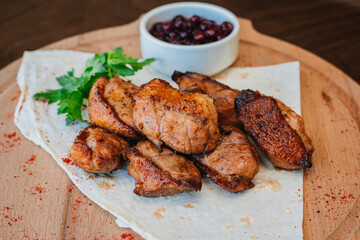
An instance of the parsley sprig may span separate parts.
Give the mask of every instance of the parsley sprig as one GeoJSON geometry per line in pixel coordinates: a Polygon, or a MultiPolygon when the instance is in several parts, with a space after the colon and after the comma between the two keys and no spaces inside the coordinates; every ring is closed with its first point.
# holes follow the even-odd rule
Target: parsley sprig
{"type": "Polygon", "coordinates": [[[58,101],[58,114],[66,114],[66,123],[67,125],[77,120],[85,122],[82,117],[81,112],[84,99],[88,98],[90,90],[95,81],[100,77],[105,77],[110,78],[114,76],[130,76],[134,75],[136,71],[141,70],[144,66],[149,64],[155,60],[152,58],[146,59],[142,61],[125,55],[122,51],[122,47],[106,52],[102,54],[97,54],[86,62],[86,68],[79,78],[74,76],[74,68],[65,75],[56,78],[57,81],[62,88],[54,90],[49,90],[35,94],[34,98],[47,100],[49,105],[58,101]]]}

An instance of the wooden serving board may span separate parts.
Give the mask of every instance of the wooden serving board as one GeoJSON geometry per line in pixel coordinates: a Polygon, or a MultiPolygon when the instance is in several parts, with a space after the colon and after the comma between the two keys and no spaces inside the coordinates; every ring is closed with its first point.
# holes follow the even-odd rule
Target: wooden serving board
{"type": "MultiPolygon", "coordinates": [[[[261,34],[254,30],[249,20],[239,18],[240,27],[239,56],[234,66],[259,66],[275,64],[297,60],[300,61],[302,115],[305,121],[306,131],[311,138],[315,149],[313,157],[313,167],[304,171],[304,219],[303,223],[304,239],[360,239],[360,86],[345,74],[327,62],[311,53],[293,45],[261,34]]],[[[20,58],[0,71],[0,105],[2,110],[0,121],[0,239],[141,239],[141,237],[129,229],[117,227],[113,216],[99,207],[81,193],[71,182],[65,173],[45,151],[23,137],[13,123],[13,114],[20,93],[16,83],[16,76],[21,60],[20,58]]],[[[49,45],[42,49],[67,49],[100,53],[121,46],[129,56],[141,57],[138,26],[140,20],[126,25],[98,30],[68,38],[49,45]]]]}

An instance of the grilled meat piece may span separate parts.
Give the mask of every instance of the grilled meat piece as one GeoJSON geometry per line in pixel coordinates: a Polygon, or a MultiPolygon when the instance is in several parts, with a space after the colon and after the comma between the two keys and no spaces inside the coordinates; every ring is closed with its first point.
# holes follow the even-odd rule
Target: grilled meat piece
{"type": "Polygon", "coordinates": [[[126,156],[129,161],[128,166],[129,173],[135,180],[135,186],[134,193],[140,196],[152,197],[167,196],[183,192],[186,190],[190,190],[199,191],[201,188],[201,175],[199,171],[191,161],[189,161],[182,156],[177,155],[171,150],[167,148],[163,148],[162,152],[159,152],[157,148],[151,141],[147,140],[139,142],[136,146],[126,150],[126,156]]]}
{"type": "Polygon", "coordinates": [[[194,87],[195,84],[201,88],[204,92],[214,99],[214,103],[216,107],[218,114],[218,119],[220,124],[227,125],[232,125],[237,126],[239,121],[238,120],[234,106],[234,102],[237,95],[239,91],[231,88],[213,79],[208,76],[192,72],[180,73],[182,72],[175,71],[172,76],[172,79],[178,84],[181,91],[194,91],[199,92],[198,88],[194,87]]]}
{"type": "Polygon", "coordinates": [[[129,144],[125,140],[118,136],[94,125],[90,125],[81,131],[75,139],[70,151],[71,157],[76,165],[88,172],[97,173],[105,173],[110,172],[118,168],[121,168],[121,160],[123,156],[125,149],[129,147],[129,144]]]}
{"type": "Polygon", "coordinates": [[[91,122],[96,125],[125,137],[135,139],[140,135],[137,133],[133,123],[133,110],[135,103],[130,95],[140,89],[135,85],[118,77],[114,77],[108,80],[101,76],[94,84],[91,89],[89,96],[89,109],[88,109],[91,122]]]}
{"type": "Polygon", "coordinates": [[[195,84],[194,85],[187,87],[183,89],[181,89],[181,91],[186,92],[193,93],[197,93],[206,94],[206,93],[199,85],[195,84]]]}
{"type": "Polygon", "coordinates": [[[304,122],[301,116],[300,116],[294,112],[294,111],[279,100],[275,99],[279,108],[280,108],[281,112],[284,117],[286,121],[290,126],[290,127],[296,131],[301,138],[304,144],[307,151],[311,154],[313,153],[314,149],[311,143],[311,142],[310,138],[306,135],[304,126],[304,122]]]}
{"type": "Polygon", "coordinates": [[[193,162],[200,170],[202,172],[212,179],[213,182],[222,188],[230,192],[237,192],[245,190],[254,186],[251,180],[257,173],[259,165],[259,157],[253,145],[249,141],[244,133],[239,129],[233,126],[222,126],[220,129],[220,140],[216,149],[212,153],[201,155],[192,155],[193,162]]]}
{"type": "Polygon", "coordinates": [[[219,133],[216,109],[211,98],[205,94],[181,92],[172,87],[165,80],[155,79],[141,87],[137,93],[133,95],[136,102],[133,112],[135,126],[159,148],[164,143],[179,152],[187,154],[198,154],[211,151],[216,147],[216,142],[219,138],[219,133]]]}
{"type": "Polygon", "coordinates": [[[246,132],[253,137],[259,147],[269,158],[273,162],[275,166],[286,169],[297,169],[305,167],[312,167],[311,158],[313,150],[310,140],[305,134],[302,119],[294,112],[279,101],[271,97],[266,96],[248,89],[240,91],[236,98],[235,107],[240,121],[243,125],[246,132]]]}

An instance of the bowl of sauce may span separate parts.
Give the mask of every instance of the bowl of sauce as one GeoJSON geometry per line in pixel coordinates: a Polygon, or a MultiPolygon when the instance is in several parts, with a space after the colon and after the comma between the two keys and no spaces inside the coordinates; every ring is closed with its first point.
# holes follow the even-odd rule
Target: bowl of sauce
{"type": "Polygon", "coordinates": [[[171,75],[174,70],[183,71],[191,71],[209,75],[213,75],[223,70],[228,67],[235,61],[238,51],[238,36],[240,27],[237,17],[227,9],[212,4],[195,2],[181,2],[160,6],[150,11],[143,16],[140,22],[140,31],[141,51],[144,58],[154,57],[157,60],[151,65],[157,70],[167,75],[171,75]]]}
{"type": "Polygon", "coordinates": [[[167,21],[163,22],[158,22],[153,24],[149,31],[151,35],[163,41],[175,44],[186,45],[197,45],[209,43],[217,41],[223,39],[231,33],[233,29],[233,25],[229,22],[226,21],[218,25],[215,21],[204,18],[197,15],[194,15],[190,17],[185,17],[182,15],[178,15],[173,18],[167,21]]]}

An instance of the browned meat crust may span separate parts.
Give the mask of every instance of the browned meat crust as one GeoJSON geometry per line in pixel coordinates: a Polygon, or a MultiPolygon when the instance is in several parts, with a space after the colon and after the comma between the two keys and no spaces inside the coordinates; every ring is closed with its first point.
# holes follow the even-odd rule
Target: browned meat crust
{"type": "Polygon", "coordinates": [[[175,150],[187,154],[198,154],[213,150],[216,146],[216,142],[219,138],[219,134],[216,109],[211,98],[205,94],[181,92],[172,87],[165,80],[155,79],[141,87],[139,91],[133,95],[136,102],[133,112],[135,126],[158,147],[161,148],[163,142],[175,150]]]}
{"type": "Polygon", "coordinates": [[[206,94],[206,93],[199,85],[195,84],[193,85],[188,87],[184,89],[181,89],[181,91],[186,92],[193,93],[197,93],[206,94]]]}
{"type": "Polygon", "coordinates": [[[306,135],[304,126],[304,122],[301,116],[297,115],[294,111],[279,100],[275,99],[280,110],[286,121],[291,127],[293,129],[298,133],[302,140],[304,144],[307,151],[311,154],[313,153],[314,149],[311,142],[310,138],[306,135]]]}
{"type": "Polygon", "coordinates": [[[88,109],[91,122],[96,125],[125,137],[135,139],[139,136],[133,123],[133,116],[132,112],[135,104],[130,95],[138,90],[137,86],[118,77],[114,77],[108,80],[101,76],[94,84],[91,89],[89,96],[89,109],[88,109]]]}
{"type": "Polygon", "coordinates": [[[241,130],[232,126],[223,126],[219,128],[221,133],[219,144],[215,150],[209,154],[203,155],[192,155],[195,164],[200,170],[202,172],[212,179],[212,181],[224,189],[230,192],[237,192],[245,190],[254,186],[251,180],[257,173],[259,165],[259,160],[258,155],[255,149],[241,130]]]}
{"type": "Polygon", "coordinates": [[[178,84],[181,91],[185,91],[200,92],[199,89],[200,88],[207,94],[214,99],[214,103],[217,109],[220,124],[227,125],[238,125],[238,120],[234,106],[234,102],[237,95],[239,91],[231,88],[213,79],[208,76],[192,72],[180,73],[182,72],[175,71],[172,76],[172,79],[178,84]],[[195,83],[199,88],[194,87],[195,83]]]}
{"type": "Polygon", "coordinates": [[[93,125],[90,125],[81,131],[79,135],[75,139],[70,151],[71,157],[76,165],[85,170],[89,172],[96,173],[105,173],[110,172],[118,168],[121,168],[121,162],[122,156],[125,150],[129,145],[125,140],[118,136],[105,130],[100,128],[93,125]]]}
{"type": "MultiPolygon", "coordinates": [[[[275,166],[286,169],[295,169],[312,166],[311,157],[313,149],[309,139],[305,134],[303,128],[303,124],[299,124],[301,129],[293,129],[289,123],[295,126],[291,121],[293,114],[295,114],[293,111],[289,112],[289,108],[282,104],[283,112],[281,110],[278,105],[278,103],[273,97],[264,96],[257,92],[248,89],[240,91],[236,98],[235,105],[240,121],[243,125],[246,132],[253,137],[259,147],[269,158],[273,162],[275,166]],[[287,111],[292,114],[286,114],[286,118],[283,114],[287,111]],[[306,136],[303,140],[299,134],[306,136]],[[306,148],[305,144],[312,147],[306,148]]],[[[297,115],[298,121],[302,122],[301,117],[297,115]]]]}
{"type": "Polygon", "coordinates": [[[140,196],[153,197],[173,195],[179,193],[189,190],[199,191],[201,188],[201,175],[199,171],[192,162],[187,160],[183,157],[175,154],[174,152],[167,148],[163,148],[163,151],[160,153],[155,145],[147,140],[139,142],[135,147],[127,149],[126,156],[129,161],[128,166],[129,173],[135,180],[135,186],[134,193],[140,196]]]}

